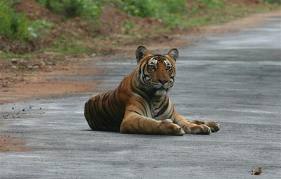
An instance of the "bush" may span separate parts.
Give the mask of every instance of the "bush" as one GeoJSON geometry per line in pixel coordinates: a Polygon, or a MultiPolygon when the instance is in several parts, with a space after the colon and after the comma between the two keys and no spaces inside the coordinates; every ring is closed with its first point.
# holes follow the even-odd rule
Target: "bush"
{"type": "Polygon", "coordinates": [[[161,20],[168,25],[173,27],[179,25],[180,20],[178,20],[182,14],[186,11],[186,1],[184,0],[131,0],[120,0],[119,5],[122,9],[130,15],[144,17],[151,17],[156,18],[161,20]]]}
{"type": "Polygon", "coordinates": [[[11,39],[26,40],[29,38],[29,34],[28,27],[29,22],[27,18],[22,14],[17,13],[4,1],[0,1],[0,36],[3,36],[11,39]]]}
{"type": "Polygon", "coordinates": [[[123,33],[128,34],[130,34],[131,30],[135,27],[135,24],[132,22],[127,20],[123,22],[122,29],[123,33]]]}
{"type": "Polygon", "coordinates": [[[33,21],[28,28],[30,38],[37,38],[47,33],[49,30],[53,25],[52,23],[45,20],[35,20],[37,21],[33,21]]]}
{"type": "Polygon", "coordinates": [[[199,2],[203,4],[209,8],[219,8],[223,6],[224,4],[224,0],[199,0],[199,2]]]}
{"type": "Polygon", "coordinates": [[[281,4],[281,0],[264,0],[265,2],[272,3],[281,4]]]}
{"type": "Polygon", "coordinates": [[[101,9],[99,1],[89,0],[59,0],[61,1],[53,0],[37,0],[38,2],[42,4],[50,10],[56,13],[61,14],[68,18],[70,18],[80,16],[93,19],[97,19],[99,16],[101,12],[101,9]]]}

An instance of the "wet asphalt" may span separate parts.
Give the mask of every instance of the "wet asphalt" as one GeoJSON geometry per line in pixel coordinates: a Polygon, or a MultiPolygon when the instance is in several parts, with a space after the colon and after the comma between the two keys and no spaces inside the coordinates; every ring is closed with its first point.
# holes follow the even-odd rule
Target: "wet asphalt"
{"type": "MultiPolygon", "coordinates": [[[[191,119],[211,119],[219,122],[222,127],[220,131],[209,136],[191,135],[173,136],[128,135],[116,133],[90,131],[88,126],[83,116],[83,106],[90,94],[44,99],[33,100],[17,103],[0,105],[0,133],[22,138],[31,150],[26,152],[12,152],[0,153],[0,179],[12,178],[111,178],[192,178],[225,179],[229,178],[242,179],[255,177],[250,175],[250,170],[257,166],[262,167],[263,173],[257,178],[271,179],[280,178],[281,174],[281,33],[280,16],[267,19],[264,23],[257,27],[218,36],[210,36],[186,48],[180,49],[180,58],[177,62],[177,71],[176,84],[170,95],[180,113],[191,119]]],[[[129,73],[135,66],[135,59],[121,59],[117,61],[96,62],[97,66],[105,71],[104,75],[91,78],[104,81],[98,87],[98,91],[103,91],[115,87],[125,74],[129,73]]]]}

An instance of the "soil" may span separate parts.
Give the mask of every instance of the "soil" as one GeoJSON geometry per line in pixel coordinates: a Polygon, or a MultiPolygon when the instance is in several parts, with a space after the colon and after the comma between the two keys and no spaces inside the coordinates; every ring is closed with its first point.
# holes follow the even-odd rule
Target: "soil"
{"type": "Polygon", "coordinates": [[[97,82],[98,81],[92,80],[88,81],[70,80],[66,77],[75,75],[80,76],[93,76],[98,73],[101,73],[96,69],[88,68],[87,65],[89,63],[89,59],[72,59],[72,64],[63,64],[63,63],[55,65],[50,71],[46,70],[44,66],[40,71],[40,65],[34,67],[38,69],[29,69],[29,71],[24,70],[22,71],[15,70],[14,72],[9,70],[3,73],[1,71],[0,86],[1,84],[0,93],[0,104],[6,103],[29,98],[33,98],[51,96],[55,96],[65,94],[71,94],[81,92],[93,91],[97,82]]]}
{"type": "Polygon", "coordinates": [[[13,137],[9,135],[0,135],[0,152],[11,152],[9,151],[18,152],[28,151],[30,150],[29,148],[25,146],[25,144],[23,140],[19,138],[13,137]]]}

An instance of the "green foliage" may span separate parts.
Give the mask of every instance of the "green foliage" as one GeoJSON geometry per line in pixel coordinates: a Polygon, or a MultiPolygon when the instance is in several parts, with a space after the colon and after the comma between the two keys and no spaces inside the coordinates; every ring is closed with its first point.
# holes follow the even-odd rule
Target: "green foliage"
{"type": "Polygon", "coordinates": [[[119,3],[120,8],[129,14],[134,16],[147,17],[152,17],[161,20],[168,25],[173,27],[179,25],[179,24],[181,20],[181,15],[185,13],[186,7],[186,1],[184,0],[132,0],[120,0],[119,3]]]}
{"type": "Polygon", "coordinates": [[[209,8],[220,8],[224,6],[224,0],[199,0],[199,2],[205,5],[209,8]]]}
{"type": "Polygon", "coordinates": [[[11,7],[12,6],[20,2],[22,0],[0,0],[1,1],[5,3],[7,5],[11,7]]]}
{"type": "Polygon", "coordinates": [[[130,32],[135,26],[136,25],[132,22],[127,20],[123,23],[122,30],[125,34],[130,34],[130,32]]]}
{"type": "Polygon", "coordinates": [[[14,40],[24,41],[31,40],[35,38],[38,38],[41,34],[45,33],[49,30],[52,25],[51,23],[45,20],[43,20],[29,21],[23,14],[17,13],[13,10],[11,6],[16,2],[14,1],[7,2],[5,1],[0,1],[0,36],[1,36],[14,40]]]}
{"type": "Polygon", "coordinates": [[[99,16],[101,12],[101,6],[99,2],[100,1],[88,0],[59,0],[61,1],[55,0],[37,0],[38,2],[42,4],[50,10],[56,13],[64,15],[66,17],[70,18],[80,16],[93,19],[97,19],[99,16]]]}
{"type": "Polygon", "coordinates": [[[46,34],[53,25],[51,22],[44,20],[35,20],[37,21],[33,21],[28,28],[29,34],[30,32],[30,37],[33,38],[37,38],[41,36],[42,35],[46,34]]]}
{"type": "Polygon", "coordinates": [[[263,0],[266,2],[274,4],[274,3],[279,4],[281,4],[281,0],[263,0]]]}
{"type": "Polygon", "coordinates": [[[3,36],[12,39],[23,40],[27,40],[29,37],[29,33],[28,28],[29,22],[25,16],[21,14],[15,12],[9,5],[9,4],[4,1],[0,1],[0,36],[3,36]]]}
{"type": "Polygon", "coordinates": [[[54,52],[65,54],[73,55],[74,54],[89,53],[90,49],[89,48],[85,46],[84,42],[76,38],[66,36],[62,35],[57,39],[56,40],[52,45],[52,46],[49,50],[53,51],[54,52]]]}

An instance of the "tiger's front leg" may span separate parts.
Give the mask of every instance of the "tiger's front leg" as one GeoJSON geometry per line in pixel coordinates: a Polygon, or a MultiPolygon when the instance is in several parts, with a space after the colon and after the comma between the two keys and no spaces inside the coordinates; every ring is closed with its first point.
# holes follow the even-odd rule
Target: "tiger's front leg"
{"type": "Polygon", "coordinates": [[[199,123],[203,121],[201,121],[197,123],[194,123],[189,121],[183,116],[177,113],[175,113],[174,117],[175,123],[182,127],[185,132],[185,133],[190,134],[200,134],[209,135],[212,131],[213,129],[204,123],[199,123]]]}
{"type": "Polygon", "coordinates": [[[168,119],[159,121],[154,119],[143,116],[136,112],[131,110],[126,110],[123,121],[122,122],[120,128],[120,132],[123,133],[147,134],[152,134],[173,135],[184,135],[185,133],[183,129],[178,125],[173,123],[172,120],[168,119]]]}

